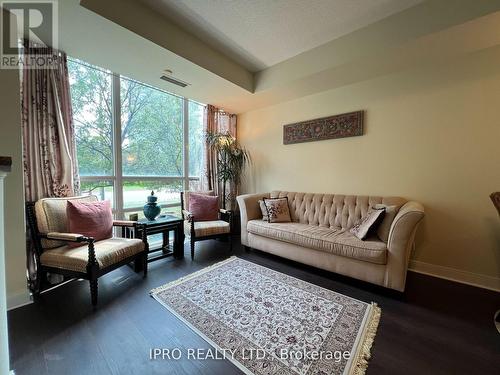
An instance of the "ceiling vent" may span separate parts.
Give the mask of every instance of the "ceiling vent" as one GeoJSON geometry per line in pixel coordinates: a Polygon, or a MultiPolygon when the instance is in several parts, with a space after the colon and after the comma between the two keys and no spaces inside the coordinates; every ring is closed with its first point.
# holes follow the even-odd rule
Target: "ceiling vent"
{"type": "Polygon", "coordinates": [[[165,75],[165,74],[160,77],[160,79],[184,88],[185,87],[189,85],[189,84],[185,82],[175,78],[169,75],[165,75]]]}

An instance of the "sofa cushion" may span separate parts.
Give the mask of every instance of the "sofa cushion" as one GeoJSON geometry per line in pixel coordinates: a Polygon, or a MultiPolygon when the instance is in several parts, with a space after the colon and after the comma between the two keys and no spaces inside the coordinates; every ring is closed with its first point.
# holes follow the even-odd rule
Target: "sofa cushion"
{"type": "Polygon", "coordinates": [[[290,222],[291,220],[288,204],[288,197],[283,197],[281,198],[263,198],[266,209],[267,210],[268,222],[274,223],[281,222],[290,222]]]}
{"type": "Polygon", "coordinates": [[[259,200],[258,202],[260,210],[261,210],[262,216],[262,220],[269,221],[268,216],[267,209],[265,205],[263,200],[259,200]]]}
{"type": "Polygon", "coordinates": [[[305,224],[316,225],[329,228],[336,228],[349,229],[362,217],[367,213],[369,209],[377,204],[391,205],[395,205],[399,208],[408,201],[402,198],[396,197],[360,196],[336,194],[329,194],[307,193],[280,191],[273,191],[269,194],[272,198],[283,197],[287,197],[291,217],[291,221],[305,224]]]}
{"type": "Polygon", "coordinates": [[[365,216],[358,220],[350,230],[350,233],[354,234],[359,239],[363,240],[370,234],[375,233],[385,214],[385,208],[380,208],[378,209],[370,209],[365,216]]]}
{"type": "MultiPolygon", "coordinates": [[[[96,259],[101,269],[116,263],[120,261],[143,251],[144,249],[144,243],[138,239],[114,238],[111,238],[100,241],[94,242],[96,259]]],[[[67,246],[63,246],[44,251],[39,258],[42,265],[52,267],[86,273],[86,269],[88,262],[88,244],[83,245],[75,248],[71,248],[67,246]]]]}
{"type": "Polygon", "coordinates": [[[290,223],[270,223],[260,220],[250,220],[247,225],[247,231],[254,234],[299,245],[304,247],[327,252],[338,255],[378,264],[386,264],[387,260],[387,245],[375,237],[363,241],[357,238],[347,230],[327,228],[318,226],[292,222],[290,223]]]}
{"type": "Polygon", "coordinates": [[[377,234],[379,238],[383,241],[387,243],[388,241],[390,229],[396,215],[399,210],[399,207],[395,205],[390,206],[382,204],[378,204],[373,207],[376,209],[385,208],[385,214],[382,221],[379,225],[377,229],[377,234]]]}

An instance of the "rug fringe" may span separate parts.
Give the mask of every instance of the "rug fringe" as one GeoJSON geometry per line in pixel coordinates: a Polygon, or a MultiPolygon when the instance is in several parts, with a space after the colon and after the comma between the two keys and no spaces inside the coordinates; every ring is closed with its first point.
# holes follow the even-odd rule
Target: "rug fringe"
{"type": "Polygon", "coordinates": [[[202,268],[202,269],[183,277],[177,279],[171,282],[165,284],[153,289],[148,293],[151,295],[156,294],[172,287],[192,278],[200,275],[221,266],[234,260],[239,259],[235,256],[228,257],[229,258],[206,267],[202,268]]]}
{"type": "Polygon", "coordinates": [[[373,312],[372,313],[370,319],[367,323],[367,325],[362,343],[360,343],[361,347],[353,373],[355,375],[364,375],[366,371],[368,366],[368,362],[371,357],[371,350],[377,331],[381,316],[381,309],[376,303],[372,303],[373,312]]]}

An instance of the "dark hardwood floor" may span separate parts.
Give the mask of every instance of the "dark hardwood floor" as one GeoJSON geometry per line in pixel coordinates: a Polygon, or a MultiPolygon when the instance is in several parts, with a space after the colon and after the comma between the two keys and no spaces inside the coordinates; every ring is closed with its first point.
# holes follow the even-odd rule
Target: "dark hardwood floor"
{"type": "MultiPolygon", "coordinates": [[[[165,259],[151,264],[146,280],[126,266],[99,279],[99,304],[95,311],[91,308],[88,282],[80,281],[71,282],[45,294],[41,303],[28,305],[9,312],[9,330],[12,366],[18,375],[33,374],[235,374],[242,373],[227,360],[149,360],[149,348],[211,348],[208,344],[148,295],[149,290],[228,257],[227,243],[215,241],[198,242],[195,260],[191,261],[187,245],[184,260],[165,259]]],[[[246,252],[239,246],[235,246],[234,255],[367,302],[374,301],[382,308],[382,315],[367,374],[498,374],[500,370],[500,336],[493,324],[493,312],[500,308],[500,294],[410,272],[406,292],[402,294],[302,265],[257,251],[246,252]]]]}

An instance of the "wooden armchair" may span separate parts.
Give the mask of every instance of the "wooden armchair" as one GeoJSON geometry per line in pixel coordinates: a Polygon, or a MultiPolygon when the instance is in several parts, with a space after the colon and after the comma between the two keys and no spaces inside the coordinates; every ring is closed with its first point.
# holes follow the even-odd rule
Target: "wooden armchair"
{"type": "MultiPolygon", "coordinates": [[[[184,221],[184,234],[190,238],[191,258],[194,259],[195,242],[204,240],[221,238],[229,240],[230,251],[232,251],[232,239],[231,232],[233,215],[232,211],[224,209],[219,209],[218,215],[220,220],[208,221],[197,221],[195,216],[189,211],[189,197],[190,191],[181,192],[181,201],[182,217],[184,221]]],[[[197,192],[199,191],[191,193],[213,195],[213,191],[197,192]]]]}
{"type": "MultiPolygon", "coordinates": [[[[59,198],[45,198],[35,202],[27,202],[27,216],[33,244],[33,250],[28,256],[35,265],[35,275],[28,278],[28,285],[35,299],[39,296],[41,292],[51,286],[46,284],[46,273],[59,274],[69,279],[78,278],[89,280],[92,306],[97,304],[98,290],[98,278],[107,273],[123,265],[133,262],[141,262],[145,277],[147,273],[147,257],[148,245],[144,229],[142,239],[133,239],[114,237],[96,242],[92,237],[87,237],[80,234],[67,233],[67,225],[66,206],[68,200],[83,202],[90,202],[99,200],[94,196],[83,196],[81,197],[59,198]],[[68,242],[82,243],[77,247],[66,246],[68,242]]],[[[137,229],[140,225],[136,222],[126,221],[113,221],[113,227],[133,227],[137,229]]]]}

